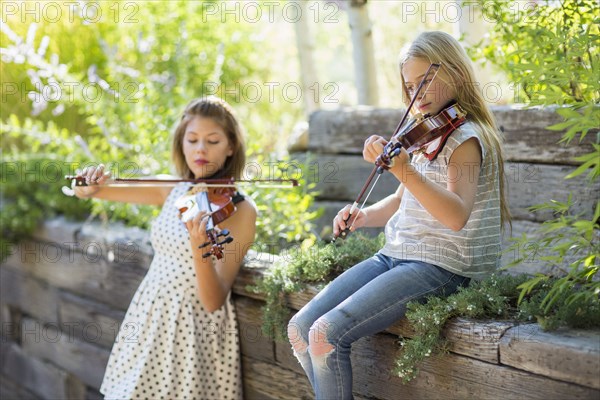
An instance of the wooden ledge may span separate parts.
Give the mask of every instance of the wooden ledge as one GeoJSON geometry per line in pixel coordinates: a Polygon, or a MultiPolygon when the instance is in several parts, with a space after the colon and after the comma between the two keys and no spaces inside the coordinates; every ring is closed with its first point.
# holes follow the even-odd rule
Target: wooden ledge
{"type": "MultiPolygon", "coordinates": [[[[448,322],[444,330],[444,336],[449,342],[451,352],[492,364],[509,366],[562,381],[578,384],[600,390],[600,331],[588,331],[562,330],[555,332],[545,332],[536,324],[522,324],[512,321],[485,321],[457,318],[448,322]]],[[[234,285],[233,291],[236,295],[264,301],[264,295],[248,292],[247,287],[263,276],[268,269],[269,264],[274,261],[258,257],[245,264],[234,285]]],[[[319,291],[315,286],[309,286],[305,291],[288,295],[286,299],[288,307],[293,310],[299,310],[319,291]]],[[[412,337],[414,332],[407,320],[402,318],[384,332],[403,337],[412,337]]]]}

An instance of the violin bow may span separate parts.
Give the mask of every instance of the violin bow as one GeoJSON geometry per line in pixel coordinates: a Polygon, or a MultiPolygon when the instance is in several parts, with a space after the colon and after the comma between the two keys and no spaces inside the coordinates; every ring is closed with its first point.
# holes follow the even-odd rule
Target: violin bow
{"type": "MultiPolygon", "coordinates": [[[[300,186],[298,180],[294,179],[256,179],[244,180],[222,179],[167,179],[145,178],[116,178],[108,180],[101,186],[118,187],[172,187],[180,183],[185,182],[203,186],[217,188],[237,187],[238,184],[253,184],[258,187],[269,188],[287,188],[300,186]]],[[[74,196],[73,186],[89,186],[86,182],[86,177],[68,175],[64,178],[71,181],[71,187],[63,186],[62,190],[65,195],[70,196],[74,196]]]]}
{"type": "Polygon", "coordinates": [[[362,210],[381,176],[383,172],[387,169],[386,166],[390,165],[392,158],[396,156],[400,153],[401,146],[398,142],[398,146],[390,146],[388,151],[388,145],[396,138],[405,122],[417,98],[429,76],[433,73],[433,76],[428,85],[425,91],[427,91],[435,78],[441,66],[441,63],[432,63],[428,68],[418,86],[401,120],[397,126],[389,142],[384,148],[384,153],[378,157],[374,167],[358,195],[351,208],[348,217],[343,221],[347,224],[352,218],[351,224],[341,231],[338,236],[334,236],[333,241],[340,237],[344,240],[351,231],[358,216],[358,212],[362,210]],[[371,188],[360,205],[359,204],[368,188],[371,188]],[[371,184],[376,174],[378,175],[375,181],[371,184]],[[356,211],[356,216],[352,217],[356,211]]]}

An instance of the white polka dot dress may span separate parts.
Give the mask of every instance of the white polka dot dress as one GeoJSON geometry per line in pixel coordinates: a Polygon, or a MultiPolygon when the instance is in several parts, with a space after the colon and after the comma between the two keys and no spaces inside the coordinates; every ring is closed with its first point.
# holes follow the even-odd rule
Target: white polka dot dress
{"type": "Polygon", "coordinates": [[[174,201],[186,192],[189,184],[180,184],[174,188],[166,201],[160,214],[151,226],[151,239],[155,255],[148,272],[134,296],[113,347],[100,391],[109,399],[242,399],[242,391],[238,333],[235,312],[230,296],[220,309],[212,313],[206,312],[198,299],[195,274],[188,233],[183,223],[179,220],[174,201]]]}

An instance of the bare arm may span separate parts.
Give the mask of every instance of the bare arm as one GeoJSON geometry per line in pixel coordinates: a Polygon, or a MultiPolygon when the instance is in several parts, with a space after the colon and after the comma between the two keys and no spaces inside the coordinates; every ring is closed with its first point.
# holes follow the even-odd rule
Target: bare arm
{"type": "Polygon", "coordinates": [[[97,167],[88,167],[81,172],[78,176],[85,177],[88,186],[78,186],[74,188],[75,195],[80,198],[96,198],[105,200],[129,203],[152,205],[163,205],[172,188],[164,187],[116,187],[104,186],[110,177],[110,173],[104,173],[104,165],[101,164],[97,167]]]}
{"type": "Polygon", "coordinates": [[[190,233],[199,298],[207,312],[214,312],[223,306],[232,287],[244,257],[254,240],[256,219],[257,213],[255,207],[250,201],[246,200],[237,204],[237,211],[219,226],[223,229],[228,229],[235,240],[224,247],[224,257],[220,260],[214,260],[210,257],[204,258],[202,256],[208,248],[197,248],[206,241],[205,230],[206,225],[201,220],[201,214],[186,224],[190,233]]]}
{"type": "Polygon", "coordinates": [[[366,219],[364,227],[380,227],[385,226],[388,221],[399,208],[404,190],[404,185],[400,185],[395,193],[376,203],[364,209],[366,215],[366,219]]]}
{"type": "Polygon", "coordinates": [[[445,188],[431,181],[422,175],[407,161],[408,157],[405,151],[398,157],[405,157],[404,161],[400,160],[390,171],[396,176],[427,211],[442,224],[455,231],[461,230],[469,219],[475,199],[481,163],[481,150],[476,139],[471,138],[459,146],[453,153],[449,162],[447,186],[445,188]]]}
{"type": "Polygon", "coordinates": [[[336,236],[347,227],[346,221],[351,227],[351,231],[355,231],[357,228],[366,227],[383,227],[392,216],[399,208],[404,190],[404,185],[400,185],[395,193],[376,203],[360,211],[357,210],[355,214],[348,220],[351,205],[348,205],[338,212],[333,221],[333,231],[336,236]]]}

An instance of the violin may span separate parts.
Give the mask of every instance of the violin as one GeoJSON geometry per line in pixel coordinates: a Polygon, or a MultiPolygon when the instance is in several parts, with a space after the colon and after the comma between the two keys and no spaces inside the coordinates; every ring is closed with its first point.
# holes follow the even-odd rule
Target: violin
{"type": "Polygon", "coordinates": [[[435,159],[445,144],[449,135],[466,121],[466,113],[456,102],[452,102],[436,115],[431,117],[428,113],[424,116],[419,116],[413,120],[403,129],[393,136],[389,143],[385,146],[383,152],[376,161],[376,165],[384,169],[388,169],[392,161],[391,159],[399,154],[400,148],[404,147],[408,153],[412,153],[420,151],[431,161],[435,159]],[[424,151],[426,145],[432,151],[424,151]]]}
{"type": "Polygon", "coordinates": [[[334,237],[333,242],[339,237],[345,239],[350,232],[356,217],[349,226],[348,223],[357,209],[361,211],[383,172],[391,167],[393,163],[393,158],[399,155],[403,147],[408,153],[423,152],[430,161],[435,159],[445,144],[449,136],[466,121],[466,113],[457,103],[452,102],[436,115],[432,116],[428,114],[424,116],[418,114],[415,118],[405,125],[407,117],[426,81],[433,82],[442,64],[433,63],[428,68],[416,90],[403,117],[397,127],[389,142],[385,145],[382,154],[377,157],[372,171],[352,206],[348,216],[344,221],[347,227],[334,237]],[[370,186],[369,192],[359,208],[359,203],[370,186]],[[376,174],[375,182],[371,185],[376,174]],[[429,78],[433,73],[433,78],[429,78]],[[427,150],[423,150],[426,145],[427,150]]]}
{"type": "Polygon", "coordinates": [[[233,237],[230,236],[228,230],[224,230],[218,231],[215,226],[227,219],[237,210],[233,202],[232,197],[235,193],[233,188],[215,188],[209,189],[204,184],[200,184],[191,187],[186,194],[177,199],[175,205],[179,212],[180,219],[185,223],[195,217],[200,210],[204,210],[208,211],[206,228],[206,233],[209,240],[198,248],[210,246],[210,250],[203,254],[203,258],[214,256],[218,259],[223,258],[223,245],[233,242],[233,237]],[[219,241],[221,237],[223,237],[223,241],[219,241]]]}

